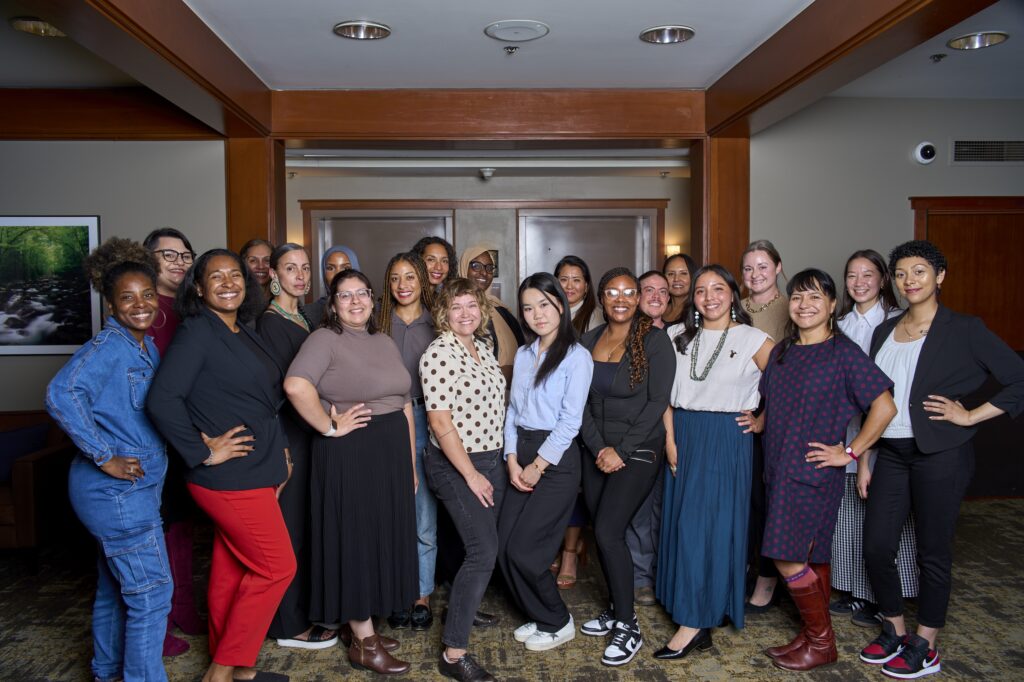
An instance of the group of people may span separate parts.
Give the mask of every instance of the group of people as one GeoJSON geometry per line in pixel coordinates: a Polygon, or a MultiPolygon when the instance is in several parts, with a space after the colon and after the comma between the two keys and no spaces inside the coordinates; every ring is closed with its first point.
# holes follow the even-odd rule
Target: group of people
{"type": "Polygon", "coordinates": [[[439,672],[458,681],[495,679],[468,651],[471,631],[500,621],[480,608],[496,566],[514,606],[525,616],[512,635],[529,651],[550,650],[574,638],[578,627],[560,595],[586,557],[580,529],[589,524],[609,593],[578,632],[605,639],[602,664],[625,666],[644,645],[635,606],[660,602],[679,628],[654,657],[671,661],[712,647],[712,629],[770,608],[785,585],[803,622],[792,642],[765,651],[784,670],[808,670],[838,659],[830,613],[870,615],[880,634],[859,655],[891,677],[910,679],[940,670],[937,634],[946,621],[955,519],[973,468],[972,438],[978,422],[1024,409],[1024,362],[976,318],[952,312],[939,303],[948,264],[936,246],[920,240],[895,247],[887,261],[870,249],[851,255],[841,290],[823,270],[807,269],[784,281],[779,251],[767,240],[751,243],[740,263],[746,298],[728,268],[674,254],[658,272],[612,268],[594,285],[587,263],[572,255],[520,282],[515,314],[490,293],[497,253],[488,243],[469,246],[458,261],[450,243],[430,236],[389,260],[379,292],[359,268],[358,254],[341,245],[326,250],[316,272],[302,246],[252,241],[239,253],[215,248],[197,257],[183,234],[163,227],[141,244],[113,238],[90,255],[86,269],[110,308],[104,329],[72,357],[47,388],[47,407],[81,450],[69,473],[71,504],[99,545],[92,670],[97,680],[166,679],[162,662],[172,626],[194,625],[190,529],[173,543],[162,527],[172,489],[184,490],[215,527],[207,598],[210,663],[203,682],[288,680],[286,676],[253,668],[266,636],[286,647],[317,649],[344,643],[353,668],[400,675],[412,666],[396,656],[401,642],[377,631],[385,619],[392,630],[430,628],[438,553],[455,557],[438,658],[439,672]],[[960,402],[991,374],[1004,387],[990,401],[968,408],[960,402]],[[903,597],[918,597],[917,630],[911,634],[903,617],[903,597]],[[438,507],[450,520],[456,536],[439,541],[438,507]],[[305,305],[315,276],[322,276],[326,295],[305,305]],[[848,593],[830,604],[831,588],[848,593]]]}

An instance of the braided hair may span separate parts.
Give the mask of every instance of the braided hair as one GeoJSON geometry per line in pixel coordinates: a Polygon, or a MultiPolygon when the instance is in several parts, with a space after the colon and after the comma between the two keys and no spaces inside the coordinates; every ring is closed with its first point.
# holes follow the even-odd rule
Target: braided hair
{"type": "Polygon", "coordinates": [[[415,252],[401,252],[391,258],[386,267],[379,307],[378,329],[388,336],[392,336],[392,313],[395,307],[394,299],[391,293],[390,280],[392,269],[400,262],[404,262],[411,266],[415,272],[419,282],[421,292],[420,297],[421,304],[425,310],[432,313],[434,305],[434,288],[430,285],[424,262],[415,252]]]}
{"type": "MultiPolygon", "coordinates": [[[[654,326],[652,318],[641,311],[638,305],[629,326],[626,341],[626,351],[630,359],[630,389],[634,388],[646,379],[649,367],[648,359],[646,355],[645,344],[646,336],[654,326]]],[[[602,277],[599,284],[599,295],[603,307],[604,301],[604,292],[609,282],[618,277],[626,277],[632,280],[634,288],[639,292],[639,281],[630,269],[625,267],[615,267],[605,273],[602,277]]]]}

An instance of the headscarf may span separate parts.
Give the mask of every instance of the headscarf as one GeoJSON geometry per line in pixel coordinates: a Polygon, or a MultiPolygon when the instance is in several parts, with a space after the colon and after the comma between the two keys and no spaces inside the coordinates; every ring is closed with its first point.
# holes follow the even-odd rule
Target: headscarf
{"type": "MultiPolygon", "coordinates": [[[[494,314],[491,319],[498,348],[498,364],[504,366],[513,364],[518,345],[516,336],[500,314],[494,314]]],[[[470,277],[469,263],[477,257],[486,251],[497,253],[499,250],[497,246],[488,242],[480,242],[471,245],[464,250],[459,262],[459,275],[466,278],[470,277]]],[[[491,294],[489,289],[486,293],[488,301],[496,308],[502,308],[507,310],[501,300],[491,294]]]]}
{"type": "Polygon", "coordinates": [[[330,287],[330,282],[323,281],[324,273],[328,259],[334,253],[342,252],[346,254],[351,264],[352,269],[356,270],[360,269],[358,258],[353,250],[349,247],[342,245],[335,245],[325,251],[321,259],[320,275],[323,287],[325,291],[330,287]]]}

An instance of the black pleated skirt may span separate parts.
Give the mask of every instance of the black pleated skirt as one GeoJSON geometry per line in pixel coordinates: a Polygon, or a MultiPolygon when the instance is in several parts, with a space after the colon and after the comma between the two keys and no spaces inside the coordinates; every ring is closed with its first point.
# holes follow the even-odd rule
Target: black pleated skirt
{"type": "Polygon", "coordinates": [[[408,423],[403,411],[372,417],[366,427],[339,438],[314,437],[310,489],[312,545],[310,619],[315,622],[335,623],[389,615],[394,611],[408,608],[418,596],[417,545],[412,459],[408,423]]]}

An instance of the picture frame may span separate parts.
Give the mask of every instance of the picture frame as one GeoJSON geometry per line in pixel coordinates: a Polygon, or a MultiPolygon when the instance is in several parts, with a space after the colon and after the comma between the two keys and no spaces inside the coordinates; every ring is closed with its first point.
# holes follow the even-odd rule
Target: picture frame
{"type": "Polygon", "coordinates": [[[0,355],[60,355],[73,353],[101,329],[100,293],[92,291],[83,267],[86,256],[99,245],[99,216],[0,216],[0,355]]]}

